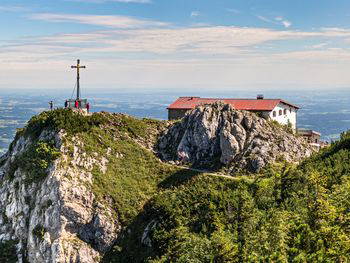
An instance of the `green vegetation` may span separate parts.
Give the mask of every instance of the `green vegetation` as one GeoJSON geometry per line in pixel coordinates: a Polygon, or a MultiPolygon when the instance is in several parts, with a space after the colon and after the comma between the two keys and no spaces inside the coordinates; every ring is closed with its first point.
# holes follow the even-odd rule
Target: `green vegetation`
{"type": "Polygon", "coordinates": [[[38,137],[41,133],[44,128],[59,131],[63,129],[69,134],[75,134],[88,131],[92,127],[101,125],[107,122],[105,115],[101,114],[94,114],[87,116],[85,116],[79,113],[75,112],[70,109],[58,109],[54,111],[46,111],[42,113],[31,118],[26,127],[24,131],[20,131],[26,136],[31,136],[38,137]]]}
{"type": "MultiPolygon", "coordinates": [[[[139,129],[139,125],[129,129],[125,129],[125,127],[119,128],[117,132],[110,129],[106,129],[92,128],[90,132],[82,134],[78,137],[84,142],[84,149],[88,154],[99,153],[99,156],[105,156],[108,160],[108,170],[104,173],[97,167],[92,171],[94,180],[92,190],[100,201],[112,199],[116,211],[118,211],[118,218],[124,223],[129,223],[138,214],[147,200],[158,191],[157,185],[164,179],[176,172],[177,169],[162,163],[149,151],[139,146],[132,138],[141,134],[147,135],[147,129],[139,129]],[[116,141],[116,136],[122,136],[116,141]],[[109,148],[109,155],[106,154],[109,148]],[[124,135],[125,131],[129,135],[124,135]]],[[[144,125],[143,121],[139,124],[144,125]]],[[[132,123],[135,124],[135,119],[132,123]]]]}
{"type": "MultiPolygon", "coordinates": [[[[98,164],[93,170],[93,183],[90,187],[100,202],[104,202],[114,208],[116,217],[122,224],[124,228],[113,248],[105,255],[104,262],[316,262],[346,262],[350,260],[350,176],[350,133],[343,134],[340,141],[321,151],[297,166],[283,162],[270,166],[257,175],[243,176],[228,179],[181,169],[160,162],[152,152],[143,147],[139,143],[153,140],[158,130],[162,130],[163,122],[135,119],[124,115],[103,113],[84,116],[65,109],[41,114],[30,121],[23,133],[27,136],[37,136],[46,127],[56,130],[65,129],[67,133],[66,141],[68,149],[73,135],[83,142],[85,153],[92,158],[107,158],[106,171],[102,172],[98,164]],[[151,247],[141,242],[143,238],[152,243],[151,247]],[[148,236],[143,236],[144,230],[149,227],[148,236]]],[[[42,149],[33,154],[39,158],[32,160],[33,155],[20,165],[29,169],[29,163],[38,163],[44,156],[56,156],[55,148],[47,142],[36,142],[34,149],[42,149]]],[[[38,226],[32,232],[39,238],[44,235],[45,229],[38,226]]],[[[46,162],[53,161],[51,157],[46,162]]]]}
{"type": "Polygon", "coordinates": [[[291,123],[290,124],[289,120],[287,125],[280,124],[278,121],[274,120],[268,120],[268,123],[273,127],[277,129],[281,129],[288,133],[296,135],[291,123]]]}
{"type": "Polygon", "coordinates": [[[350,192],[350,132],[343,135],[341,140],[297,166],[284,163],[271,166],[255,177],[243,177],[231,179],[217,178],[206,175],[185,175],[180,171],[165,179],[158,185],[159,189],[134,219],[117,242],[114,248],[105,258],[105,262],[261,262],[347,262],[350,258],[350,202],[348,196],[350,192]],[[153,247],[148,247],[141,243],[142,235],[149,222],[156,222],[149,235],[153,247]]]}
{"type": "Polygon", "coordinates": [[[44,141],[36,141],[28,147],[25,152],[21,153],[11,164],[8,173],[9,178],[13,179],[15,171],[19,168],[27,173],[26,182],[28,184],[35,182],[38,182],[45,178],[47,174],[47,170],[52,162],[58,158],[61,154],[55,146],[53,141],[46,142],[44,141]]]}
{"type": "Polygon", "coordinates": [[[37,225],[32,231],[33,235],[37,237],[39,240],[43,240],[44,238],[44,237],[46,230],[43,226],[39,225],[37,225]]]}
{"type": "Polygon", "coordinates": [[[1,243],[0,244],[0,262],[5,263],[16,263],[17,261],[16,248],[17,242],[13,240],[9,241],[5,241],[1,243]]]}

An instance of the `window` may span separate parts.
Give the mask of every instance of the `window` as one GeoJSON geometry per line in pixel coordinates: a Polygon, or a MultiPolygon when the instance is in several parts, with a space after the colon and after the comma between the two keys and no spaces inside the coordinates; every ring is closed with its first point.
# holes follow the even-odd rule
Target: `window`
{"type": "Polygon", "coordinates": [[[284,115],[288,114],[287,113],[287,109],[284,109],[284,115]]]}
{"type": "Polygon", "coordinates": [[[279,114],[281,117],[282,113],[282,110],[279,110],[279,114]]]}
{"type": "Polygon", "coordinates": [[[276,117],[276,111],[273,111],[273,117],[276,117]]]}

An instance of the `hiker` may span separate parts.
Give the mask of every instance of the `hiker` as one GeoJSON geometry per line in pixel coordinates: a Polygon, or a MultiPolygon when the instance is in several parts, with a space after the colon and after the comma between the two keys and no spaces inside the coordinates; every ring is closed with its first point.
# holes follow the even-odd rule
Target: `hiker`
{"type": "Polygon", "coordinates": [[[78,100],[75,100],[75,108],[79,109],[77,108],[79,108],[79,104],[78,100]]]}
{"type": "Polygon", "coordinates": [[[53,109],[53,101],[50,101],[49,104],[51,112],[53,109]]]}
{"type": "Polygon", "coordinates": [[[89,101],[86,105],[87,112],[89,113],[90,107],[89,101]]]}
{"type": "Polygon", "coordinates": [[[65,108],[69,107],[68,106],[68,101],[66,100],[64,104],[65,108]]]}

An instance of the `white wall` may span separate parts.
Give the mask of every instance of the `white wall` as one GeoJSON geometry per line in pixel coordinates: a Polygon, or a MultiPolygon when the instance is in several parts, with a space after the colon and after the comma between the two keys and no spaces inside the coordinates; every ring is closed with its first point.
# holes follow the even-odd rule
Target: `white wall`
{"type": "Polygon", "coordinates": [[[291,123],[293,129],[296,129],[297,125],[297,109],[294,108],[282,103],[280,103],[269,113],[269,117],[273,120],[274,120],[278,121],[281,124],[286,125],[289,123],[291,123]],[[276,113],[276,117],[273,116],[273,112],[275,111],[276,113]],[[287,110],[286,114],[284,114],[284,110],[286,109],[287,110]],[[280,110],[282,111],[282,115],[280,115],[280,110]]]}

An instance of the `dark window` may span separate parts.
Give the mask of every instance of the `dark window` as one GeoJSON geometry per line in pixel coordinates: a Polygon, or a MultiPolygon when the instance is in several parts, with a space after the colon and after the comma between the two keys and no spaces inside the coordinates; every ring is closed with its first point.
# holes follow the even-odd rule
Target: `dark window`
{"type": "Polygon", "coordinates": [[[273,117],[276,117],[276,111],[273,111],[273,117]]]}
{"type": "Polygon", "coordinates": [[[282,115],[282,110],[279,110],[279,115],[282,115]]]}

